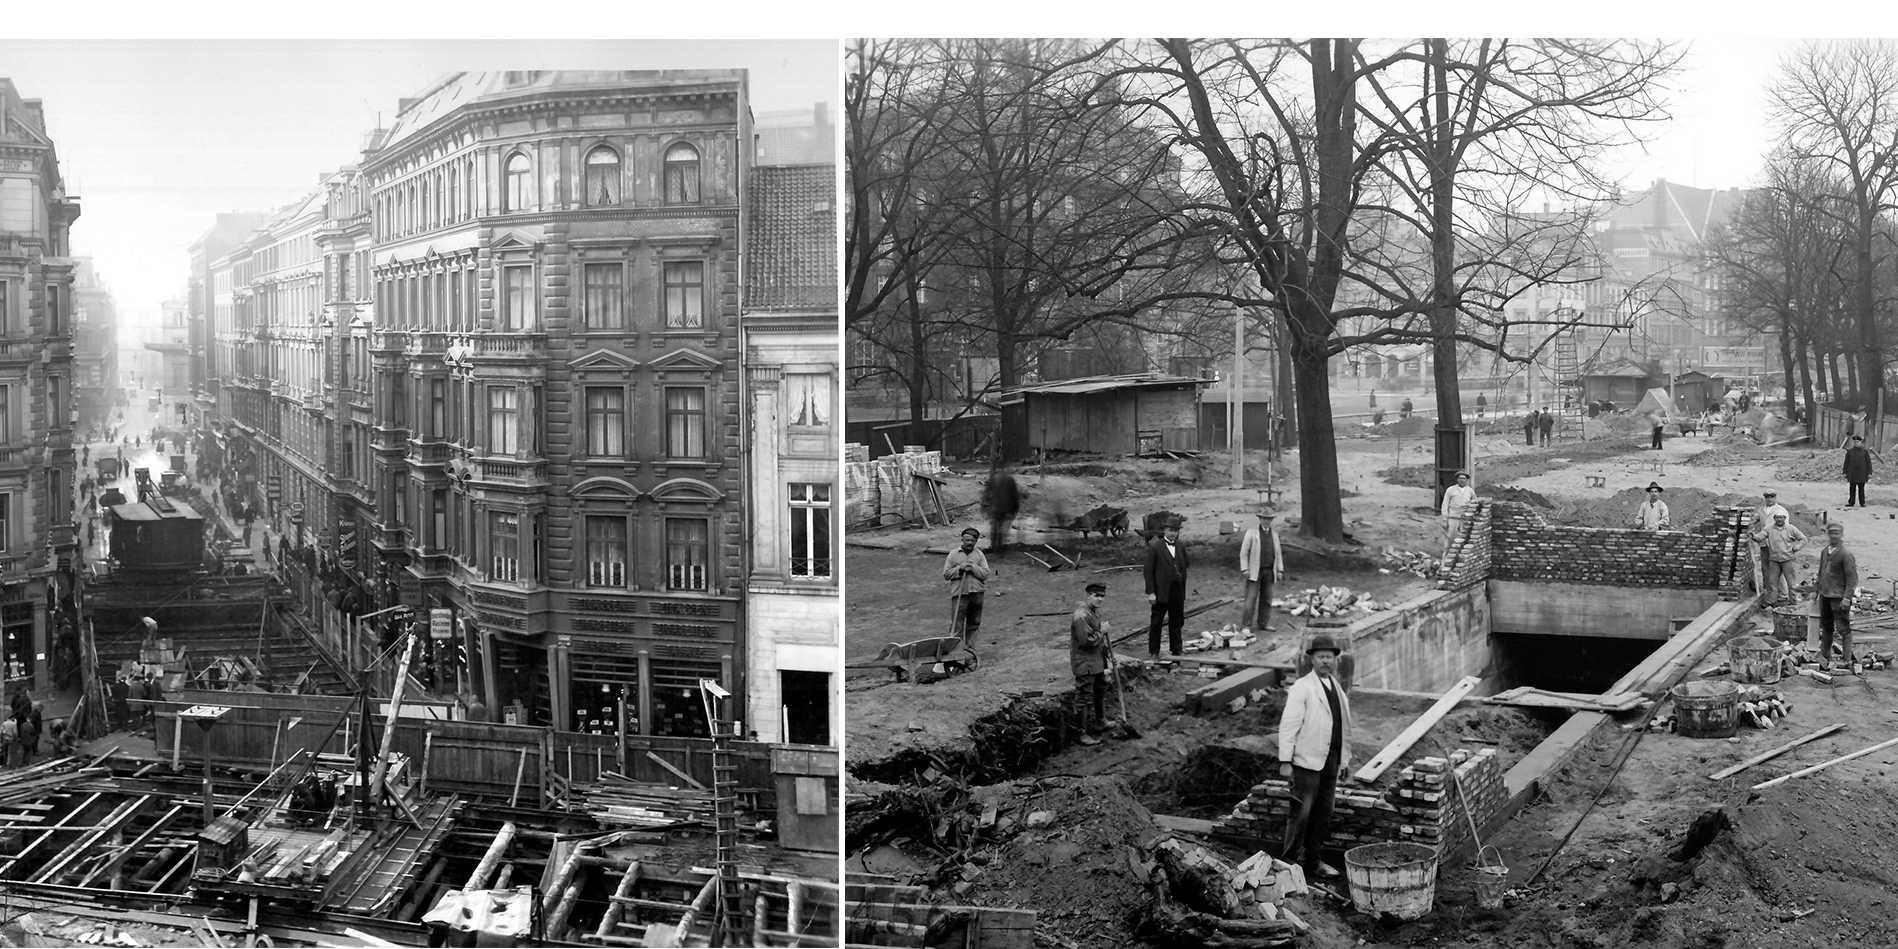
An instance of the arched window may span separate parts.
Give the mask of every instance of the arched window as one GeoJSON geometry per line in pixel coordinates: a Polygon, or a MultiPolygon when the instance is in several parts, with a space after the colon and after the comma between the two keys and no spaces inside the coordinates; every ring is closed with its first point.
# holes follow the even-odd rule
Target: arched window
{"type": "Polygon", "coordinates": [[[529,203],[529,183],[530,163],[524,154],[516,153],[507,160],[505,168],[505,179],[506,185],[504,211],[514,211],[526,209],[529,203]]]}
{"type": "Polygon", "coordinates": [[[668,147],[664,157],[664,179],[665,201],[670,204],[698,203],[700,191],[699,156],[698,150],[689,144],[681,142],[668,147]]]}
{"type": "Polygon", "coordinates": [[[588,151],[585,164],[585,204],[589,206],[617,205],[620,201],[621,188],[620,159],[618,153],[608,146],[602,145],[588,151]]]}
{"type": "Polygon", "coordinates": [[[462,205],[459,168],[450,168],[448,177],[449,181],[449,214],[452,219],[459,220],[462,215],[462,205]]]}

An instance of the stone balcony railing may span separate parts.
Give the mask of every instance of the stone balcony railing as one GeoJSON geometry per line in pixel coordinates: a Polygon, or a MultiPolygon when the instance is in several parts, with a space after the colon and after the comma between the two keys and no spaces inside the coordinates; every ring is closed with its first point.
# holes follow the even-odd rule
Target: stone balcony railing
{"type": "Polygon", "coordinates": [[[452,450],[450,444],[444,441],[429,442],[411,440],[409,444],[408,459],[413,464],[433,466],[447,464],[452,450]]]}
{"type": "Polygon", "coordinates": [[[506,460],[481,458],[475,460],[475,477],[481,481],[522,486],[542,486],[547,484],[547,462],[543,460],[506,460]]]}

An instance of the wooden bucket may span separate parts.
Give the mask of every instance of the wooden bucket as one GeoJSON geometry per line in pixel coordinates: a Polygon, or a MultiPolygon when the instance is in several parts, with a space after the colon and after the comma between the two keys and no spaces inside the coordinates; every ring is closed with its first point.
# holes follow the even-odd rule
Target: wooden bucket
{"type": "Polygon", "coordinates": [[[1670,692],[1674,707],[1678,734],[1691,738],[1722,739],[1736,735],[1739,726],[1737,707],[1738,687],[1732,681],[1698,680],[1683,683],[1674,687],[1670,692]]]}
{"type": "Polygon", "coordinates": [[[1345,853],[1346,873],[1354,906],[1358,911],[1374,917],[1386,913],[1400,920],[1418,919],[1428,914],[1433,907],[1438,861],[1436,848],[1402,841],[1358,846],[1345,853]]]}
{"type": "Polygon", "coordinates": [[[1774,638],[1789,643],[1807,642],[1809,618],[1813,615],[1812,607],[1808,604],[1776,608],[1773,612],[1775,617],[1774,638]]]}
{"type": "Polygon", "coordinates": [[[1783,662],[1786,652],[1786,646],[1775,639],[1760,637],[1740,637],[1729,642],[1729,662],[1734,681],[1740,683],[1772,684],[1781,680],[1783,662]]]}

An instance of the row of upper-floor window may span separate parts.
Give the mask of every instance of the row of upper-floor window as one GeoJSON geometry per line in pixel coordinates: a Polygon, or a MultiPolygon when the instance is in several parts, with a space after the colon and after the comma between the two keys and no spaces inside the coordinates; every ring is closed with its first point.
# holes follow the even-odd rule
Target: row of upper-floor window
{"type": "MultiPolygon", "coordinates": [[[[41,427],[32,418],[31,392],[30,383],[22,381],[0,383],[0,444],[9,444],[27,439],[40,431],[41,427]]],[[[65,430],[71,427],[68,378],[64,375],[50,373],[41,377],[39,388],[45,399],[46,418],[52,430],[65,430]]]]}
{"type": "MultiPolygon", "coordinates": [[[[711,289],[707,280],[708,258],[662,259],[650,264],[626,259],[582,264],[581,319],[569,326],[582,330],[620,332],[647,327],[658,330],[695,330],[705,327],[711,289]]],[[[502,263],[496,266],[496,304],[489,324],[480,325],[480,296],[475,269],[424,274],[381,276],[376,281],[377,322],[388,327],[453,331],[481,329],[539,331],[541,290],[538,266],[530,262],[502,263]]]]}
{"type": "Polygon", "coordinates": [[[11,278],[0,278],[0,336],[22,335],[34,332],[36,321],[43,335],[57,336],[70,334],[68,287],[57,283],[45,283],[41,288],[40,320],[35,320],[28,295],[30,291],[29,281],[11,278]]]}
{"type": "MultiPolygon", "coordinates": [[[[547,458],[544,387],[432,377],[411,397],[405,375],[390,374],[385,397],[391,410],[386,419],[391,428],[411,428],[419,439],[443,441],[498,456],[526,454],[547,458]]],[[[647,424],[658,423],[659,431],[651,436],[636,419],[635,386],[584,386],[575,412],[584,418],[585,430],[576,441],[574,453],[601,459],[630,460],[706,461],[715,455],[712,425],[718,420],[710,409],[714,388],[703,384],[660,384],[647,424]]],[[[350,453],[367,452],[367,433],[351,427],[358,441],[350,453]]]]}
{"type": "MultiPolygon", "coordinates": [[[[496,194],[483,186],[476,155],[460,158],[377,191],[371,203],[376,239],[381,240],[458,223],[494,210],[503,213],[535,210],[561,203],[562,178],[535,174],[535,158],[525,149],[510,150],[502,160],[500,186],[496,194]]],[[[578,202],[592,208],[625,206],[629,168],[621,149],[603,142],[588,149],[583,159],[578,202]]],[[[659,202],[665,205],[693,205],[702,201],[702,155],[697,145],[679,140],[668,145],[661,154],[659,202]]]]}

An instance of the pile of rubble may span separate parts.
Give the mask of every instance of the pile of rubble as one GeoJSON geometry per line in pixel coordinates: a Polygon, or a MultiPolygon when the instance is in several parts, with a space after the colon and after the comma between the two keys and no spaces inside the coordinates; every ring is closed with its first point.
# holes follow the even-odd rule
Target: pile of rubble
{"type": "Polygon", "coordinates": [[[1432,579],[1436,577],[1442,558],[1438,555],[1423,551],[1402,550],[1395,548],[1387,548],[1379,551],[1379,557],[1383,565],[1378,569],[1381,574],[1390,574],[1394,572],[1406,572],[1423,579],[1432,579]]]}
{"type": "MultiPolygon", "coordinates": [[[[1844,485],[1843,465],[1845,454],[1844,449],[1808,452],[1802,458],[1786,462],[1776,467],[1773,473],[1774,478],[1785,481],[1814,482],[1837,482],[1844,485]]],[[[1873,484],[1898,484],[1898,471],[1889,465],[1875,465],[1870,479],[1873,484]]]]}
{"type": "Polygon", "coordinates": [[[1248,647],[1257,641],[1257,635],[1243,629],[1236,624],[1229,623],[1219,629],[1202,631],[1199,636],[1183,643],[1183,649],[1187,652],[1202,652],[1224,648],[1241,649],[1248,647]]]}
{"type": "Polygon", "coordinates": [[[1273,599],[1273,607],[1291,616],[1314,617],[1335,617],[1355,613],[1370,613],[1389,608],[1389,604],[1378,601],[1366,594],[1357,592],[1343,586],[1321,586],[1315,589],[1307,589],[1301,594],[1273,599]]]}

